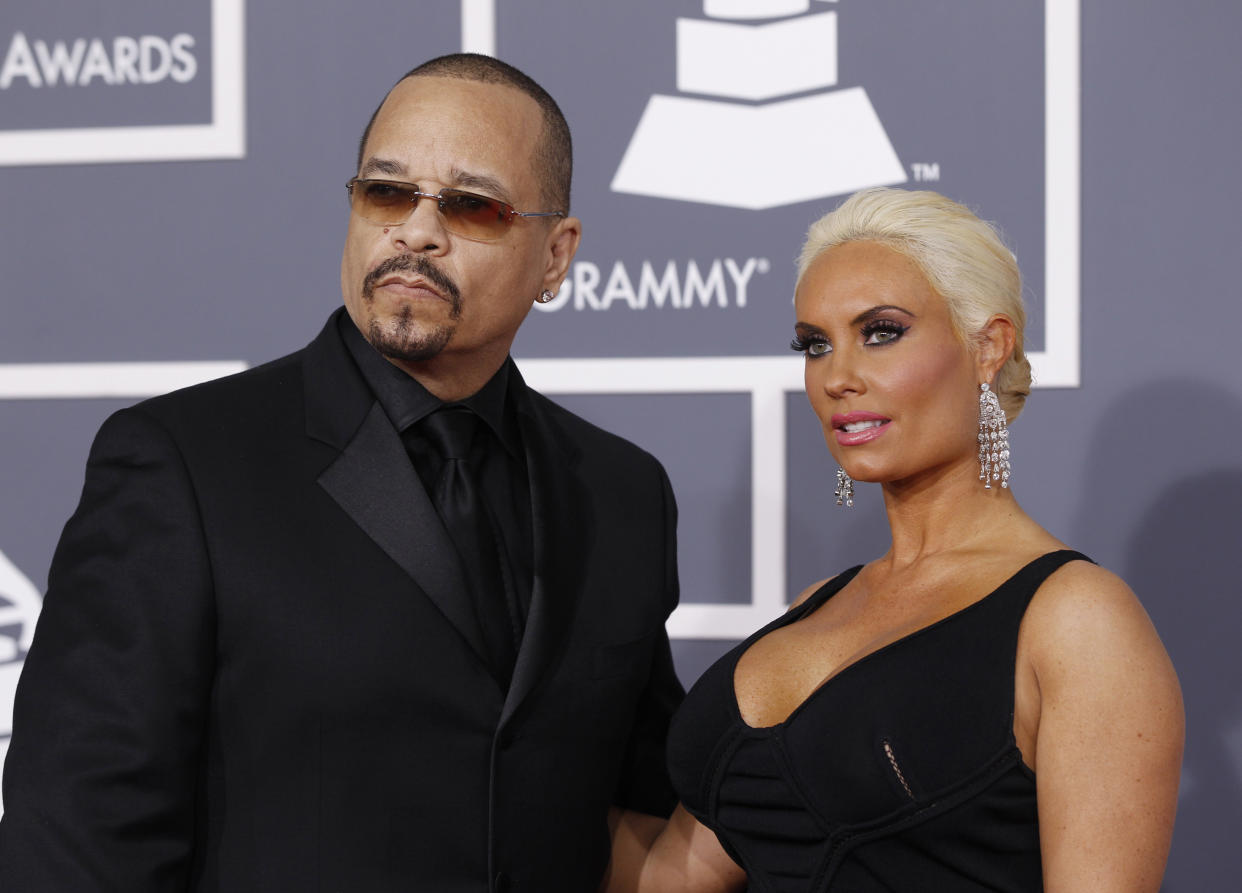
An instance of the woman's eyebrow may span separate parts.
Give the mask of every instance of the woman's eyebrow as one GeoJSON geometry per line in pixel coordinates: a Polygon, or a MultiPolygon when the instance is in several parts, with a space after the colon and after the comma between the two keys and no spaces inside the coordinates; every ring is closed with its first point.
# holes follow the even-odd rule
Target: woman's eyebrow
{"type": "Polygon", "coordinates": [[[917,318],[915,314],[897,305],[878,305],[867,310],[857,316],[851,321],[851,325],[858,325],[871,320],[882,315],[886,312],[895,310],[908,316],[917,318]]]}

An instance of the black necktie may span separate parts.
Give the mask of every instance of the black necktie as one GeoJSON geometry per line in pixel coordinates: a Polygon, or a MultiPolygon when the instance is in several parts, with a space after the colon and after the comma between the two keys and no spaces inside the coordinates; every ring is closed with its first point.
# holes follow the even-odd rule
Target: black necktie
{"type": "Polygon", "coordinates": [[[507,687],[516,657],[517,639],[501,570],[498,540],[469,459],[471,445],[481,420],[474,412],[464,406],[448,406],[435,411],[418,423],[418,429],[444,461],[431,495],[434,503],[460,555],[489,660],[497,680],[507,687]]]}

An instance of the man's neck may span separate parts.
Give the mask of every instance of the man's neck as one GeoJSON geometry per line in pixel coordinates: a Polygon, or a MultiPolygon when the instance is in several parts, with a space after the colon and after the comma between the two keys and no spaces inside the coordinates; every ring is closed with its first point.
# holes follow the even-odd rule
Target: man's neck
{"type": "Polygon", "coordinates": [[[476,352],[467,357],[442,354],[430,360],[416,362],[386,356],[391,363],[416,380],[429,392],[444,402],[449,403],[463,400],[477,393],[496,373],[507,359],[508,347],[494,351],[490,351],[485,354],[476,352]]]}

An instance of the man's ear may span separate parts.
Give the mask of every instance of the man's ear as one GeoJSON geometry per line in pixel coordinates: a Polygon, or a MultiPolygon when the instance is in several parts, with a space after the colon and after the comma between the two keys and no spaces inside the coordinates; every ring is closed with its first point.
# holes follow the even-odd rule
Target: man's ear
{"type": "Polygon", "coordinates": [[[581,221],[574,217],[568,217],[557,221],[548,238],[548,259],[543,280],[543,288],[554,294],[558,292],[580,243],[581,237],[581,221]]]}

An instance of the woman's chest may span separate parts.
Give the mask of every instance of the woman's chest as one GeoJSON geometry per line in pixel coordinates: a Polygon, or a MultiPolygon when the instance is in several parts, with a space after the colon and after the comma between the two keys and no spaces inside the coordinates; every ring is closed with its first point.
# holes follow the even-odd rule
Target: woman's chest
{"type": "Polygon", "coordinates": [[[869,593],[852,591],[848,588],[793,622],[775,629],[753,642],[739,657],[733,673],[733,691],[741,717],[752,727],[769,727],[785,721],[818,690],[856,665],[949,617],[970,604],[955,596],[935,593],[903,601],[869,597],[869,593]]]}

